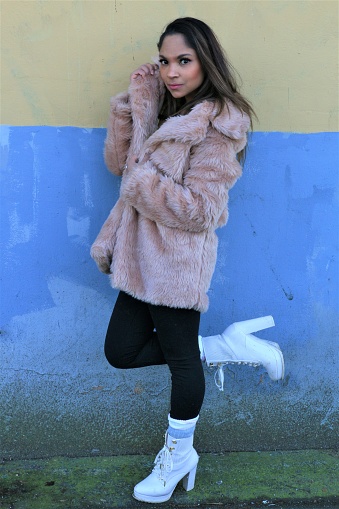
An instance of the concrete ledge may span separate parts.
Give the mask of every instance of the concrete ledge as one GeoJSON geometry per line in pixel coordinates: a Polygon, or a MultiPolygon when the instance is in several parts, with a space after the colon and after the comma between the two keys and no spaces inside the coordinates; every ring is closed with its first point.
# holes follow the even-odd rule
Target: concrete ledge
{"type": "MultiPolygon", "coordinates": [[[[170,501],[160,506],[168,508],[231,507],[251,508],[260,507],[287,507],[294,508],[302,503],[309,506],[328,507],[339,507],[339,456],[337,452],[329,450],[304,450],[306,451],[250,452],[215,454],[201,454],[195,489],[187,494],[179,484],[170,501]]],[[[152,466],[153,456],[127,456],[99,457],[76,458],[58,457],[47,460],[23,460],[19,461],[3,460],[0,466],[0,508],[7,509],[91,509],[97,508],[124,509],[152,508],[153,504],[145,504],[137,502],[131,497],[133,486],[149,473],[152,466]]]]}

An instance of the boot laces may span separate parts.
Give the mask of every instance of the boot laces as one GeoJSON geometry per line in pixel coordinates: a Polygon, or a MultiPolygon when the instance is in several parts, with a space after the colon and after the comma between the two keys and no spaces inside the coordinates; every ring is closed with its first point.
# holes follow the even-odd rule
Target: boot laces
{"type": "Polygon", "coordinates": [[[157,475],[159,480],[166,486],[166,483],[168,475],[173,469],[173,460],[171,450],[166,443],[163,448],[159,452],[156,457],[154,461],[155,466],[154,466],[153,470],[157,475]]]}
{"type": "Polygon", "coordinates": [[[223,370],[225,365],[229,364],[238,365],[248,365],[253,367],[257,367],[261,365],[261,361],[247,361],[245,360],[241,361],[237,361],[233,360],[231,361],[226,361],[222,363],[218,363],[217,365],[217,369],[214,375],[214,378],[215,384],[220,391],[224,391],[224,372],[223,370]]]}
{"type": "Polygon", "coordinates": [[[224,377],[223,364],[219,363],[216,371],[214,376],[214,380],[217,387],[220,391],[223,391],[224,389],[224,377]]]}

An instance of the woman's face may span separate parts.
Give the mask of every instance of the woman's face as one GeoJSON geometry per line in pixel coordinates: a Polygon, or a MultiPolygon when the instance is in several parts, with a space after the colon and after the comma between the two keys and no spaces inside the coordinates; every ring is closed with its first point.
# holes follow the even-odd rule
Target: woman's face
{"type": "Polygon", "coordinates": [[[160,75],[166,87],[174,98],[178,99],[183,97],[188,101],[194,98],[196,90],[200,87],[204,80],[204,76],[200,62],[195,51],[187,46],[183,35],[179,34],[175,34],[166,36],[159,51],[160,71],[160,75]]]}

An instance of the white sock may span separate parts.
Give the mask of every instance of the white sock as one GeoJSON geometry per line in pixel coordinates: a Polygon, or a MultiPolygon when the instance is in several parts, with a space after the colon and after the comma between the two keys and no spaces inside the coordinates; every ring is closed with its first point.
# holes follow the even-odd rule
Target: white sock
{"type": "Polygon", "coordinates": [[[185,420],[179,420],[175,419],[168,415],[169,426],[167,430],[168,434],[174,438],[188,438],[194,434],[196,424],[199,418],[199,415],[193,419],[185,420]]]}

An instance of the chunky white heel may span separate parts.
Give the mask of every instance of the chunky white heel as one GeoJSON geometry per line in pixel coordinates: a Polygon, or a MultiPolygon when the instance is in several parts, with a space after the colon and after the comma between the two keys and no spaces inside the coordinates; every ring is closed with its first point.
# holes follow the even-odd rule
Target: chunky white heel
{"type": "Polygon", "coordinates": [[[187,474],[186,475],[183,479],[183,488],[187,491],[189,491],[193,489],[194,488],[197,466],[192,470],[192,471],[187,474]]]}
{"type": "Polygon", "coordinates": [[[250,334],[256,332],[275,326],[274,320],[272,316],[268,314],[268,316],[261,317],[233,323],[227,330],[231,330],[233,328],[245,334],[250,334]]]}
{"type": "Polygon", "coordinates": [[[216,384],[219,389],[223,391],[224,381],[223,366],[226,364],[245,364],[253,366],[263,365],[270,378],[275,381],[284,378],[284,360],[283,355],[278,343],[264,340],[256,337],[251,333],[274,326],[274,321],[272,315],[259,318],[233,323],[221,334],[207,337],[200,337],[200,344],[203,348],[203,352],[208,366],[218,368],[215,377],[216,384]]]}
{"type": "Polygon", "coordinates": [[[194,488],[197,465],[199,460],[199,456],[193,447],[193,435],[187,438],[176,439],[171,437],[167,432],[164,446],[156,457],[154,463],[155,465],[150,475],[135,486],[133,495],[135,499],[145,502],[156,503],[160,503],[168,501],[171,497],[178,483],[182,480],[184,489],[188,491],[194,488]]]}

